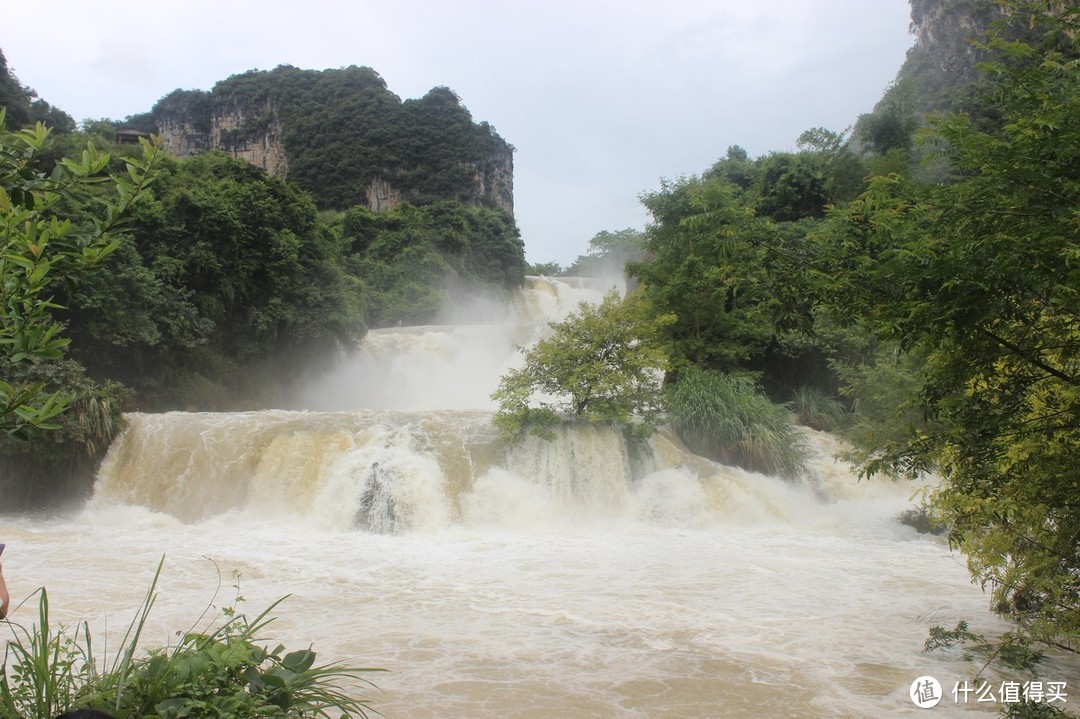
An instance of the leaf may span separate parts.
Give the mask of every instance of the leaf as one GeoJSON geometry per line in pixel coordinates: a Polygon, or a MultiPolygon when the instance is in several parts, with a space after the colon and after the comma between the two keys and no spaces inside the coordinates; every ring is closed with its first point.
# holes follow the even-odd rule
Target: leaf
{"type": "Polygon", "coordinates": [[[313,665],[316,658],[316,653],[308,649],[291,652],[282,659],[283,666],[296,673],[301,673],[310,669],[313,665]]]}

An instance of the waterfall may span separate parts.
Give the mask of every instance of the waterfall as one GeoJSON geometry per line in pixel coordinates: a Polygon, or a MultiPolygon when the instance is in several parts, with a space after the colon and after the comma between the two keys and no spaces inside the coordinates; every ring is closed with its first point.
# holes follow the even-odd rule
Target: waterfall
{"type": "MultiPolygon", "coordinates": [[[[646,441],[630,441],[610,426],[573,426],[559,429],[553,441],[530,437],[512,445],[505,444],[494,430],[489,411],[406,412],[367,410],[331,413],[273,411],[232,414],[196,413],[129,414],[127,431],[116,441],[101,468],[94,501],[142,506],[190,522],[232,511],[337,529],[366,528],[381,531],[433,531],[475,519],[468,510],[494,481],[533,486],[532,496],[505,496],[503,511],[511,517],[522,510],[514,501],[533,502],[539,495],[561,514],[627,516],[637,513],[637,493],[658,495],[665,483],[738,482],[750,474],[695,458],[671,436],[663,432],[646,441]]],[[[647,515],[668,523],[653,496],[647,515]]]]}
{"type": "MultiPolygon", "coordinates": [[[[613,427],[571,424],[557,430],[553,441],[532,437],[507,445],[494,430],[490,396],[501,374],[515,363],[517,343],[535,341],[551,322],[563,319],[583,301],[600,302],[605,286],[584,280],[532,278],[507,306],[475,305],[470,319],[483,318],[486,322],[375,330],[334,371],[300,392],[316,409],[228,413],[128,414],[128,429],[112,445],[95,486],[95,502],[133,504],[192,523],[228,513],[274,519],[291,524],[383,533],[432,532],[479,522],[512,527],[516,517],[549,518],[629,517],[670,526],[700,526],[732,514],[757,517],[790,515],[792,487],[711,462],[688,452],[674,436],[662,431],[646,441],[630,441],[613,427]]],[[[833,485],[842,492],[851,474],[822,449],[814,477],[840,476],[833,485]]],[[[828,442],[827,434],[813,441],[828,442]]]]}
{"type": "Polygon", "coordinates": [[[494,409],[490,396],[497,387],[500,376],[521,359],[516,347],[529,344],[545,332],[548,322],[560,321],[576,310],[580,301],[598,303],[612,284],[577,278],[554,279],[529,276],[525,285],[510,301],[477,300],[448,319],[449,324],[377,329],[370,331],[359,348],[344,354],[330,371],[303,383],[294,393],[293,407],[328,412],[361,408],[403,410],[494,409]]]}
{"type": "MultiPolygon", "coordinates": [[[[894,521],[916,488],[886,481],[859,482],[836,456],[836,438],[807,430],[814,453],[811,476],[801,484],[728,467],[694,455],[665,430],[633,443],[608,426],[572,425],[558,429],[552,442],[533,437],[508,445],[493,428],[490,396],[501,373],[521,357],[513,347],[532,341],[584,299],[599,300],[606,288],[535,277],[514,301],[451,324],[374,331],[329,374],[298,387],[294,408],[260,412],[133,414],[102,465],[91,504],[75,518],[14,518],[5,528],[5,573],[14,596],[46,583],[55,617],[70,624],[87,619],[99,638],[124,627],[161,555],[167,556],[149,637],[165,637],[195,620],[229,576],[255,612],[286,595],[273,640],[314,648],[326,659],[389,669],[377,677],[376,708],[385,715],[406,719],[463,716],[479,719],[543,717],[857,717],[906,715],[915,711],[908,694],[913,679],[932,674],[947,688],[968,676],[970,665],[922,651],[928,625],[969,619],[973,631],[991,634],[1004,627],[985,612],[985,597],[942,539],[920,535],[894,521]]],[[[1077,683],[1076,666],[1050,659],[1039,678],[1077,683]]],[[[972,708],[943,700],[934,716],[962,719],[972,708]]],[[[1013,678],[987,670],[991,681],[1013,678]]]]}

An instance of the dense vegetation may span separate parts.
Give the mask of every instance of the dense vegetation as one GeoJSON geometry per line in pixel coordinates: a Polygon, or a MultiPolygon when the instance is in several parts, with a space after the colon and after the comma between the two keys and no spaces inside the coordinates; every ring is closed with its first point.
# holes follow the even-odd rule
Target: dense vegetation
{"type": "MultiPolygon", "coordinates": [[[[125,215],[147,193],[158,152],[147,144],[143,159],[127,158],[123,175],[107,173],[110,157],[88,146],[78,160],[63,158],[47,174],[38,167],[50,148],[49,131],[41,125],[9,135],[5,131],[6,110],[0,107],[0,230],[0,369],[0,446],[9,455],[10,465],[0,484],[7,502],[18,507],[20,498],[35,495],[35,483],[60,460],[65,465],[87,468],[85,460],[98,458],[119,427],[118,387],[112,383],[99,384],[87,378],[80,365],[59,362],[70,342],[54,312],[59,308],[52,297],[58,283],[65,285],[101,266],[121,246],[125,215]],[[8,481],[21,475],[31,481],[8,481]]],[[[66,484],[66,472],[48,474],[56,486],[66,484]]]]}
{"type": "MultiPolygon", "coordinates": [[[[66,123],[20,129],[47,109],[7,71],[3,75],[5,94],[20,122],[0,132],[5,294],[1,351],[6,368],[0,388],[5,433],[0,442],[5,509],[32,506],[85,487],[111,438],[121,429],[124,409],[229,409],[280,406],[289,382],[361,340],[368,326],[433,323],[467,292],[506,293],[524,281],[524,248],[511,214],[467,194],[486,141],[502,143],[487,126],[476,126],[450,90],[436,89],[419,101],[398,103],[373,72],[356,69],[308,76],[293,68],[278,68],[279,92],[299,92],[301,77],[330,84],[317,92],[353,92],[357,103],[385,95],[395,114],[381,123],[411,122],[401,137],[338,138],[360,144],[319,150],[350,169],[363,142],[382,142],[377,151],[409,167],[402,185],[414,200],[377,214],[360,203],[344,212],[320,212],[316,197],[243,161],[215,151],[182,161],[155,153],[152,169],[132,148],[115,146],[114,123],[94,120],[74,134],[66,123]],[[442,148],[424,163],[413,162],[429,141],[442,148]]],[[[226,84],[234,96],[246,87],[252,101],[269,88],[269,75],[253,73],[226,84]]],[[[371,128],[340,117],[343,125],[371,128]]]]}
{"type": "Polygon", "coordinates": [[[519,287],[524,279],[523,244],[511,217],[503,211],[445,200],[422,206],[404,204],[384,212],[374,212],[362,206],[350,208],[337,225],[348,271],[364,280],[367,293],[367,321],[373,326],[412,325],[429,323],[453,308],[468,293],[479,290],[498,294],[519,287]]]}
{"type": "Polygon", "coordinates": [[[6,109],[7,123],[9,127],[20,128],[34,125],[39,122],[64,132],[70,132],[76,130],[76,123],[71,116],[38,97],[36,91],[21,84],[9,68],[2,50],[0,50],[0,108],[6,109]]]}
{"type": "MultiPolygon", "coordinates": [[[[601,233],[576,265],[584,271],[624,262],[638,287],[624,303],[612,298],[559,324],[499,386],[500,424],[507,433],[546,429],[557,415],[647,428],[663,407],[682,438],[701,453],[772,473],[798,474],[798,456],[753,455],[779,416],[761,395],[786,403],[808,424],[844,431],[865,474],[941,475],[927,499],[932,523],[943,525],[1000,612],[1016,621],[1006,646],[1049,644],[1072,651],[1080,637],[1080,328],[1080,156],[1080,10],[1064,2],[942,3],[923,0],[912,7],[916,24],[935,21],[966,39],[1000,18],[995,31],[949,56],[972,82],[943,88],[931,79],[941,66],[943,48],[917,47],[897,82],[850,133],[814,128],[799,137],[797,150],[751,158],[737,145],[704,173],[665,184],[642,199],[653,220],[646,232],[601,233]]],[[[64,181],[21,157],[45,150],[41,131],[4,139],[6,219],[37,211],[31,225],[7,222],[4,268],[27,298],[5,296],[4,358],[21,379],[4,387],[7,397],[26,397],[3,415],[24,431],[50,422],[76,393],[55,394],[47,376],[64,374],[60,388],[76,386],[89,369],[88,398],[121,393],[103,382],[113,371],[145,401],[164,406],[246,398],[251,377],[263,392],[304,361],[301,350],[351,340],[368,324],[430,321],[460,283],[512,287],[524,272],[520,240],[507,215],[452,194],[463,167],[444,157],[430,182],[405,183],[418,199],[384,214],[357,207],[321,220],[309,195],[222,155],[163,164],[156,184],[132,210],[128,236],[108,241],[109,261],[66,262],[62,244],[56,256],[16,227],[44,227],[59,215],[75,217],[74,228],[96,228],[86,211],[105,185],[68,190],[39,205],[48,182],[64,181]],[[59,316],[67,319],[73,365],[60,365],[59,316]]],[[[444,112],[455,121],[429,131],[471,136],[454,97],[433,90],[410,123],[444,112]]],[[[344,168],[332,185],[346,189],[326,206],[352,198],[373,175],[349,176],[344,168]]],[[[231,90],[258,101],[262,74],[234,78],[231,90]]],[[[378,77],[357,69],[348,81],[380,88],[378,77]]],[[[83,159],[98,174],[107,166],[92,151],[83,159]]],[[[397,161],[415,150],[389,144],[397,161]]],[[[374,154],[361,165],[371,168],[386,158],[374,154]]]]}
{"type": "MultiPolygon", "coordinates": [[[[642,199],[652,215],[643,258],[627,266],[641,285],[632,301],[652,313],[644,322],[665,318],[656,341],[669,360],[669,415],[688,443],[723,459],[737,462],[738,439],[724,439],[720,426],[734,425],[746,395],[728,395],[733,388],[756,381],[776,400],[791,400],[808,422],[845,429],[864,474],[940,475],[941,481],[927,497],[931,523],[948,527],[949,541],[965,554],[973,576],[991,593],[995,610],[1015,620],[1016,629],[998,642],[999,657],[1031,660],[1039,643],[1073,651],[1080,638],[1080,351],[1080,228],[1080,10],[1067,3],[1014,1],[951,18],[976,44],[958,58],[981,59],[977,83],[958,86],[943,115],[924,114],[925,108],[943,108],[936,88],[904,73],[876,110],[859,122],[851,136],[814,128],[799,138],[799,151],[752,158],[736,147],[702,175],[665,184],[642,199]]],[[[526,417],[525,410],[504,384],[504,411],[526,417]]],[[[960,12],[949,4],[917,3],[926,15],[960,12]]],[[[927,58],[920,48],[906,70],[915,74],[927,58]]],[[[548,376],[564,362],[566,355],[549,359],[548,376]]]]}
{"type": "Polygon", "coordinates": [[[494,422],[506,437],[513,438],[527,431],[550,439],[550,428],[567,416],[590,423],[611,422],[634,434],[648,434],[657,421],[662,405],[661,377],[667,366],[666,352],[659,344],[659,329],[674,316],[656,316],[636,298],[624,301],[612,290],[599,306],[582,302],[576,314],[552,326],[553,334],[523,351],[525,358],[524,365],[505,374],[492,398],[501,405],[494,422]]]}
{"type": "Polygon", "coordinates": [[[446,87],[436,87],[421,98],[401,101],[372,68],[351,66],[337,70],[315,71],[284,65],[270,71],[252,71],[223,80],[209,92],[177,90],[161,100],[148,115],[129,119],[130,126],[154,132],[168,122],[184,123],[196,132],[205,146],[229,151],[265,134],[272,127],[279,128],[288,163],[288,180],[312,195],[321,208],[344,210],[365,202],[367,190],[376,179],[387,181],[404,200],[419,205],[445,199],[489,207],[511,208],[513,200],[508,189],[501,195],[499,173],[510,170],[512,149],[485,121],[477,124],[455,94],[446,87]],[[220,141],[214,144],[210,136],[212,117],[234,112],[243,118],[239,127],[222,131],[220,141]]]}
{"type": "Polygon", "coordinates": [[[215,153],[180,162],[168,159],[159,170],[153,192],[133,213],[127,237],[108,266],[84,278],[72,291],[62,287],[58,297],[73,340],[73,354],[95,376],[108,376],[136,389],[150,406],[190,406],[218,410],[240,401],[274,401],[274,387],[307,362],[343,342],[356,341],[363,332],[361,283],[346,275],[337,239],[320,221],[313,201],[304,193],[246,163],[215,153]]]}
{"type": "Polygon", "coordinates": [[[1075,7],[1016,6],[1009,21],[1039,32],[1033,42],[994,37],[983,45],[994,61],[985,66],[987,80],[973,93],[973,111],[933,119],[928,140],[957,176],[951,183],[929,183],[898,175],[875,179],[858,201],[833,214],[818,240],[829,249],[822,263],[837,278],[827,286],[836,305],[851,313],[879,340],[921,357],[912,401],[928,419],[912,436],[871,445],[865,470],[914,473],[933,467],[945,478],[929,499],[936,516],[950,527],[950,538],[966,555],[972,572],[992,593],[995,609],[1016,619],[1024,636],[1045,641],[1080,638],[1080,514],[1077,506],[1080,447],[1080,374],[1080,273],[1076,207],[1080,198],[1080,14],[1075,7]]]}
{"type": "Polygon", "coordinates": [[[376,713],[368,700],[355,697],[357,689],[369,684],[364,675],[381,670],[337,664],[317,664],[315,652],[310,647],[288,652],[282,643],[271,648],[265,633],[282,599],[251,619],[239,610],[240,596],[219,611],[208,606],[203,614],[215,617],[203,627],[203,617],[169,644],[143,652],[140,645],[146,621],[157,597],[156,590],[162,565],[123,637],[118,651],[111,657],[94,641],[88,624],[54,628],[50,623],[50,607],[46,589],[38,591],[37,623],[29,627],[10,622],[13,637],[6,643],[4,667],[0,668],[0,719],[47,719],[75,709],[89,709],[119,717],[233,717],[238,718],[291,717],[334,717],[364,719],[376,713]]]}

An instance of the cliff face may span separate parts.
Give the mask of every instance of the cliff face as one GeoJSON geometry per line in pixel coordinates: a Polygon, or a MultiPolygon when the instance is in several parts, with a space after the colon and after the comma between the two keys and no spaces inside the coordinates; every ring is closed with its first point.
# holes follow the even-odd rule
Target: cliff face
{"type": "Polygon", "coordinates": [[[272,106],[268,103],[256,111],[253,117],[246,116],[244,109],[237,105],[211,118],[209,146],[222,149],[234,157],[243,159],[266,170],[270,174],[283,178],[287,177],[288,163],[283,140],[284,129],[280,119],[272,106]]]}
{"type": "Polygon", "coordinates": [[[987,31],[997,22],[1007,16],[1008,8],[992,0],[911,0],[911,29],[916,39],[898,75],[900,80],[908,79],[918,84],[917,93],[920,97],[920,111],[931,112],[952,109],[956,89],[979,79],[981,75],[976,66],[988,56],[977,44],[985,40],[987,31]]]}
{"type": "Polygon", "coordinates": [[[225,112],[211,116],[209,131],[200,130],[191,122],[179,117],[164,115],[159,119],[159,133],[162,137],[165,150],[178,157],[186,157],[204,153],[213,149],[221,150],[235,158],[243,159],[277,177],[287,178],[288,162],[282,138],[283,128],[279,121],[270,122],[262,132],[250,132],[243,110],[236,109],[231,112],[225,112]]]}
{"type": "Polygon", "coordinates": [[[383,211],[392,209],[401,203],[402,199],[400,193],[386,181],[382,179],[376,178],[368,188],[365,194],[368,208],[377,211],[383,211]]]}
{"type": "Polygon", "coordinates": [[[167,151],[181,158],[217,149],[260,167],[309,191],[324,208],[343,209],[360,204],[374,210],[386,210],[406,201],[419,204],[446,199],[513,212],[513,149],[486,123],[476,124],[454,93],[438,87],[423,98],[404,102],[388,91],[382,79],[368,67],[316,72],[283,67],[270,72],[249,72],[218,83],[210,92],[176,91],[157,103],[151,114],[167,151]]]}
{"type": "Polygon", "coordinates": [[[488,159],[486,172],[477,176],[477,186],[481,196],[490,197],[493,205],[513,215],[513,149],[503,142],[500,146],[496,146],[488,159]]]}

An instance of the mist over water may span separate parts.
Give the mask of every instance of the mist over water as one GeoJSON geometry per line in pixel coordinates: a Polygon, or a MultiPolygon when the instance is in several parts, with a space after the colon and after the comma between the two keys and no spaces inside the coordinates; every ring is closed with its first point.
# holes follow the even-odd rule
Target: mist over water
{"type": "Polygon", "coordinates": [[[371,330],[358,348],[343,354],[330,372],[302,383],[293,393],[293,408],[333,411],[360,408],[410,410],[471,409],[495,409],[490,397],[506,369],[520,364],[517,346],[530,344],[545,330],[548,322],[560,321],[576,310],[579,302],[598,302],[611,287],[624,288],[623,280],[554,279],[531,277],[521,291],[509,300],[477,297],[465,302],[444,317],[444,324],[371,330]]]}
{"type": "MultiPolygon", "coordinates": [[[[922,715],[907,696],[912,680],[929,673],[947,687],[975,673],[970,664],[921,652],[928,626],[970,619],[975,632],[1004,629],[987,611],[986,598],[942,540],[919,535],[894,521],[916,487],[882,481],[856,482],[829,435],[807,432],[815,454],[810,478],[796,483],[723,466],[692,455],[671,434],[657,432],[644,447],[632,447],[608,427],[560,430],[552,443],[533,438],[508,448],[492,427],[489,395],[517,353],[513,350],[602,290],[534,279],[514,304],[478,323],[375,331],[328,376],[307,384],[298,410],[224,414],[135,414],[102,466],[92,503],[74,519],[18,519],[6,531],[12,593],[20,598],[44,583],[59,620],[87,619],[102,638],[126,626],[162,553],[168,557],[147,643],[164,643],[173,631],[190,626],[208,603],[231,605],[235,572],[250,613],[289,593],[271,632],[292,649],[313,643],[320,659],[387,668],[373,678],[381,691],[358,688],[390,719],[468,718],[853,717],[922,715]],[[225,589],[213,598],[219,570],[225,589]]],[[[948,696],[934,716],[959,717],[999,708],[956,705],[948,696]]],[[[1041,678],[1080,684],[1073,667],[1051,661],[1041,678]]]]}

